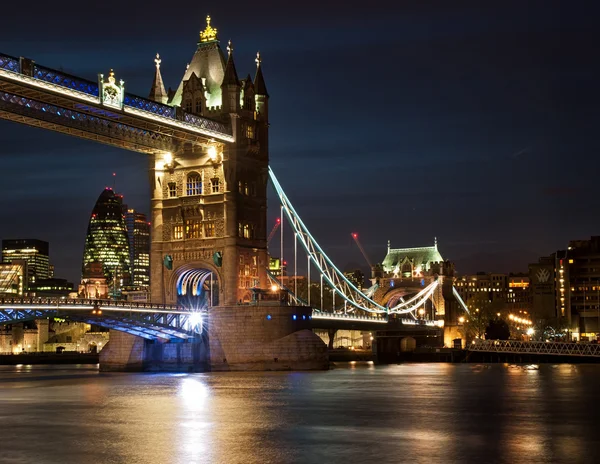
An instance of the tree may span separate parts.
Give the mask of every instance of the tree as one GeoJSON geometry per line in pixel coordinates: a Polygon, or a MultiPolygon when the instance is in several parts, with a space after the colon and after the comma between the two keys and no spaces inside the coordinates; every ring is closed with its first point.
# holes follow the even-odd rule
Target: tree
{"type": "Polygon", "coordinates": [[[508,340],[510,337],[510,328],[506,321],[499,318],[495,318],[490,321],[487,327],[485,332],[485,336],[486,340],[508,340]]]}

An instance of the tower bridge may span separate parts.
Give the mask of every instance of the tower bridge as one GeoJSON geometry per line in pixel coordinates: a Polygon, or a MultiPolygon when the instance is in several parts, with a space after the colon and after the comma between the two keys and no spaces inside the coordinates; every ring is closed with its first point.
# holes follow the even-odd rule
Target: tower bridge
{"type": "MultiPolygon", "coordinates": [[[[451,338],[457,335],[455,324],[458,312],[467,310],[452,287],[452,273],[435,248],[430,260],[415,255],[415,248],[401,259],[392,257],[390,249],[382,267],[375,270],[376,285],[366,293],[352,284],[327,256],[303,222],[269,166],[269,100],[260,53],[254,58],[255,76],[238,77],[231,40],[223,52],[209,16],[205,29],[200,33],[195,52],[176,90],[167,92],[162,79],[160,56],[156,56],[153,82],[148,98],[130,94],[119,73],[112,70],[92,81],[40,65],[33,60],[0,53],[0,118],[110,145],[148,156],[151,192],[151,302],[146,308],[124,303],[94,300],[52,301],[0,301],[0,324],[40,317],[58,317],[63,313],[73,320],[86,321],[151,341],[198,341],[197,315],[208,310],[199,334],[210,339],[210,365],[214,368],[232,368],[236,365],[252,368],[274,368],[319,367],[325,364],[321,339],[307,330],[314,326],[362,327],[366,330],[391,324],[404,330],[445,330],[451,338]],[[281,202],[280,257],[283,261],[285,215],[294,243],[293,269],[296,277],[299,259],[306,259],[309,283],[311,274],[332,291],[333,309],[328,314],[315,302],[300,300],[297,287],[285,288],[289,304],[275,308],[253,300],[253,289],[283,288],[282,282],[268,273],[269,260],[266,217],[269,178],[281,202]],[[270,359],[265,353],[279,353],[270,359]]],[[[136,343],[121,337],[117,354],[115,341],[109,353],[120,360],[128,350],[134,350],[136,343]]],[[[197,360],[191,350],[187,356],[197,360]]]]}

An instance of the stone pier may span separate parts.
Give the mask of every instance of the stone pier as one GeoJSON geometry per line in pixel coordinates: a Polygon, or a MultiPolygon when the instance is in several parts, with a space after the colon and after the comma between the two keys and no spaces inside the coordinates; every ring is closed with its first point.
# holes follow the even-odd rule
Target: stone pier
{"type": "Polygon", "coordinates": [[[100,369],[104,371],[173,371],[186,372],[231,371],[300,370],[317,370],[328,369],[329,362],[327,348],[322,339],[312,332],[311,323],[312,308],[302,307],[268,306],[236,306],[214,307],[204,322],[204,334],[195,341],[182,343],[164,343],[146,340],[123,332],[111,331],[110,341],[100,354],[100,369]]]}

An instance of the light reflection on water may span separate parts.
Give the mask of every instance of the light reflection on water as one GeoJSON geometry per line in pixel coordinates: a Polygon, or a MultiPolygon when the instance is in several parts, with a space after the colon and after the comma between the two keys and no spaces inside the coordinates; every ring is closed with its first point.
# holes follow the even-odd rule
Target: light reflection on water
{"type": "Polygon", "coordinates": [[[0,415],[1,433],[0,461],[11,463],[262,463],[306,462],[325,463],[384,462],[482,463],[600,462],[600,434],[596,425],[599,419],[600,365],[540,365],[536,368],[512,365],[438,364],[411,364],[383,366],[355,362],[327,372],[296,373],[128,374],[100,374],[94,366],[71,368],[64,366],[0,367],[0,415]]]}

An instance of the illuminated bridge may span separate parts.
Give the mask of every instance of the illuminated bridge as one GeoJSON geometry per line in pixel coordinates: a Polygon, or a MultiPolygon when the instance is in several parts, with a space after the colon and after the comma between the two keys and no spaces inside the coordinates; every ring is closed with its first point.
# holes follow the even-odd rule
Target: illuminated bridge
{"type": "MultiPolygon", "coordinates": [[[[0,118],[94,141],[150,156],[152,226],[151,261],[152,269],[151,298],[153,302],[174,303],[187,294],[198,297],[210,291],[202,307],[100,300],[24,299],[0,299],[0,325],[40,318],[66,318],[128,333],[150,340],[186,341],[204,332],[213,304],[213,285],[218,308],[232,317],[257,303],[248,297],[252,287],[283,294],[282,306],[305,308],[279,311],[295,323],[296,312],[311,320],[313,327],[373,331],[388,328],[403,331],[440,331],[457,322],[457,310],[450,314],[444,302],[450,298],[462,313],[469,311],[444,272],[431,273],[426,281],[418,276],[413,291],[385,301],[378,297],[377,283],[366,291],[352,283],[325,253],[298,214],[268,163],[268,97],[259,54],[256,58],[256,77],[238,80],[231,43],[224,58],[215,33],[207,17],[207,28],[201,33],[198,48],[180,85],[183,92],[174,99],[164,93],[158,56],[156,62],[155,89],[162,98],[143,98],[125,91],[125,84],[111,72],[92,81],[46,67],[29,59],[0,54],[0,118]],[[281,206],[280,261],[284,260],[284,231],[293,236],[293,257],[288,258],[295,279],[292,284],[269,273],[266,231],[266,185],[270,178],[281,206]],[[299,262],[308,284],[319,281],[321,301],[300,298],[298,289],[299,262]],[[333,303],[326,308],[323,302],[324,287],[332,295],[333,303]],[[245,273],[240,265],[255,264],[254,273],[245,273]],[[222,72],[216,83],[212,70],[222,72]],[[204,185],[200,173],[211,178],[204,185]]],[[[299,323],[286,328],[288,335],[305,329],[299,323]]],[[[237,338],[221,331],[224,346],[237,338]]]]}
{"type": "Polygon", "coordinates": [[[225,142],[233,141],[231,127],[223,123],[185,112],[180,108],[163,104],[125,92],[124,81],[117,82],[112,72],[105,80],[101,74],[98,83],[38,65],[31,60],[0,54],[0,118],[99,142],[136,152],[150,154],[170,152],[175,153],[186,143],[201,145],[206,143],[207,137],[225,142]],[[105,95],[115,95],[111,100],[105,95]]]}
{"type": "Polygon", "coordinates": [[[110,300],[43,298],[0,298],[0,324],[10,324],[31,321],[37,319],[55,318],[97,325],[105,328],[118,330],[150,340],[156,340],[183,341],[195,338],[202,333],[203,321],[202,313],[183,310],[179,307],[173,306],[110,300]]]}

